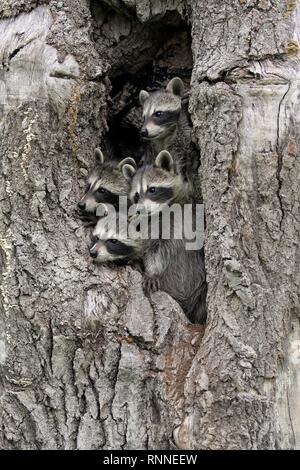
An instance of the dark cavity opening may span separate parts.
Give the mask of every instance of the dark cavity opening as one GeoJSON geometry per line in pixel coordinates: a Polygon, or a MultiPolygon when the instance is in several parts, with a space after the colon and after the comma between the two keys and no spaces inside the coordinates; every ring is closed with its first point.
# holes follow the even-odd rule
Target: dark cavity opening
{"type": "Polygon", "coordinates": [[[91,0],[91,9],[94,25],[94,39],[96,47],[102,60],[101,69],[106,71],[110,86],[110,93],[108,103],[108,130],[101,144],[102,148],[110,158],[119,160],[129,156],[134,158],[138,164],[145,152],[145,143],[141,140],[140,131],[142,124],[142,114],[139,102],[139,93],[143,88],[150,92],[165,87],[172,78],[178,76],[184,82],[187,98],[189,93],[193,62],[191,47],[191,35],[190,28],[185,20],[176,12],[167,11],[163,17],[158,17],[150,22],[142,23],[138,21],[133,11],[116,2],[115,10],[104,1],[91,0]]]}
{"type": "Polygon", "coordinates": [[[94,21],[94,39],[101,56],[103,51],[109,49],[111,54],[103,59],[108,63],[108,76],[111,85],[108,120],[109,129],[104,140],[105,147],[112,158],[120,159],[132,155],[138,162],[144,153],[144,146],[139,133],[142,123],[141,108],[139,104],[138,96],[141,89],[151,91],[165,87],[170,79],[177,76],[182,79],[188,93],[193,64],[192,60],[190,28],[177,12],[168,12],[161,18],[146,24],[140,23],[127,9],[122,12],[113,10],[105,4],[92,0],[91,9],[94,21]],[[104,48],[103,39],[103,32],[107,41],[104,48]]]}

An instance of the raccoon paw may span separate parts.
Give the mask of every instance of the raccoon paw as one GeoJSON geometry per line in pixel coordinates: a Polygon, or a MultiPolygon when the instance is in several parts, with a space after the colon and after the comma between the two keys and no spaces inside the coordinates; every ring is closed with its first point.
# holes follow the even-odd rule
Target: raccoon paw
{"type": "Polygon", "coordinates": [[[96,221],[92,220],[94,221],[88,220],[83,220],[82,222],[85,227],[95,227],[95,226],[97,222],[97,219],[96,221]]]}
{"type": "Polygon", "coordinates": [[[158,277],[156,276],[151,276],[145,275],[144,278],[143,283],[143,287],[144,289],[147,293],[154,292],[160,289],[160,282],[158,277]]]}
{"type": "Polygon", "coordinates": [[[79,214],[79,217],[82,222],[84,226],[88,227],[91,226],[95,226],[98,220],[98,217],[94,216],[96,215],[79,214]]]}

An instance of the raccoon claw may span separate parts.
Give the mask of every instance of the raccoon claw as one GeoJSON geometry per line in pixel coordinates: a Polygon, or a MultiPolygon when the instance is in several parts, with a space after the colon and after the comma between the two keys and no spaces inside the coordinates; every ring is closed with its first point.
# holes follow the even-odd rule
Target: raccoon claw
{"type": "Polygon", "coordinates": [[[158,291],[160,288],[160,283],[158,277],[150,276],[145,276],[143,282],[143,286],[144,290],[148,293],[158,291]]]}

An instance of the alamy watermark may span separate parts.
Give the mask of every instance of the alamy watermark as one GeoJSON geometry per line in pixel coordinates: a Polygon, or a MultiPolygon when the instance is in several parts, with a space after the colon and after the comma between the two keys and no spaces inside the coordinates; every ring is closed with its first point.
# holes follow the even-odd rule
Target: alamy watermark
{"type": "Polygon", "coordinates": [[[126,197],[120,195],[118,212],[113,205],[107,204],[100,204],[97,209],[96,214],[99,219],[99,223],[106,226],[108,230],[112,229],[116,233],[126,234],[129,239],[141,239],[145,240],[149,239],[153,240],[160,239],[168,240],[172,239],[179,240],[184,240],[186,250],[198,250],[202,248],[204,243],[204,205],[188,203],[183,205],[174,203],[174,204],[160,206],[158,211],[149,213],[146,208],[138,204],[128,206],[126,197]]]}

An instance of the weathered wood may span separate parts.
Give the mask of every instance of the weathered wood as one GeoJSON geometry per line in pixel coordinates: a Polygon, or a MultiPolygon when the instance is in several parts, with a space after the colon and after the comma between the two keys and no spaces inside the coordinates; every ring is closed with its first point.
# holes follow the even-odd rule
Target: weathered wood
{"type": "Polygon", "coordinates": [[[298,55],[299,17],[296,2],[262,2],[235,1],[227,3],[212,2],[206,7],[193,9],[193,48],[195,56],[191,106],[195,137],[200,147],[203,197],[206,205],[206,258],[209,287],[209,318],[204,340],[192,366],[194,378],[201,370],[209,384],[203,389],[189,389],[192,396],[193,447],[198,443],[205,448],[299,448],[299,361],[293,362],[289,356],[292,346],[299,333],[299,201],[298,190],[300,174],[299,167],[299,59],[298,55]],[[294,332],[290,332],[292,316],[294,332]]]}
{"type": "Polygon", "coordinates": [[[183,448],[211,449],[263,449],[300,447],[299,306],[299,80],[299,1],[261,1],[120,1],[90,2],[81,0],[41,1],[5,0],[0,7],[0,213],[1,312],[0,319],[0,447],[7,449],[99,449],[183,448]],[[131,60],[133,73],[156,52],[156,35],[150,29],[165,20],[167,10],[175,13],[167,22],[185,19],[191,23],[194,61],[190,105],[195,137],[201,156],[201,177],[207,224],[205,253],[208,279],[208,321],[204,336],[204,327],[190,325],[177,303],[161,291],[147,298],[142,291],[140,274],[131,268],[111,269],[92,265],[87,252],[88,234],[74,213],[94,151],[106,132],[110,70],[124,70],[131,60]]]}

